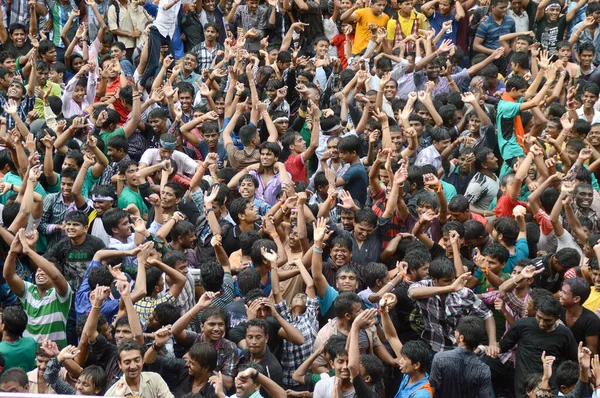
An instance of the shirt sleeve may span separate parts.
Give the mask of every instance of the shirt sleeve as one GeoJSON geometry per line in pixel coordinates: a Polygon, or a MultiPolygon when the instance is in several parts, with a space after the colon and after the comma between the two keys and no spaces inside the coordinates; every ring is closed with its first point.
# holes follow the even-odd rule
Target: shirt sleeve
{"type": "Polygon", "coordinates": [[[396,32],[396,22],[394,19],[390,19],[387,24],[387,40],[391,40],[393,41],[395,40],[396,32]]]}

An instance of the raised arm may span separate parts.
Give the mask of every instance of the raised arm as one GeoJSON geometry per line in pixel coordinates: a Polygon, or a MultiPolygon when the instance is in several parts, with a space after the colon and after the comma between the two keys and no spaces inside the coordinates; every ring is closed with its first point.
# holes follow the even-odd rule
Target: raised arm
{"type": "Polygon", "coordinates": [[[35,249],[35,242],[37,242],[38,234],[37,230],[32,232],[35,235],[34,240],[25,237],[24,229],[20,229],[17,235],[23,248],[23,254],[27,255],[33,263],[43,270],[49,279],[50,279],[58,294],[63,297],[67,295],[70,288],[68,283],[63,275],[55,266],[55,265],[37,253],[35,249]]]}

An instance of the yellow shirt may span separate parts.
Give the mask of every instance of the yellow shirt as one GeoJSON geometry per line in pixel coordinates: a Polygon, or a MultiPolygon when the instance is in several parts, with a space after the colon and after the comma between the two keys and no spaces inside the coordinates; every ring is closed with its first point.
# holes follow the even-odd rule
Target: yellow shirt
{"type": "Polygon", "coordinates": [[[600,292],[596,290],[596,288],[592,286],[591,288],[590,295],[583,305],[583,307],[588,309],[591,311],[596,312],[597,309],[600,308],[600,292]]]}
{"type": "Polygon", "coordinates": [[[362,51],[367,48],[369,42],[371,37],[371,32],[368,26],[372,23],[376,24],[379,27],[385,28],[390,18],[387,14],[383,13],[379,16],[374,15],[371,8],[363,8],[355,11],[356,19],[356,30],[354,42],[352,49],[352,54],[358,54],[362,51]]]}
{"type": "MultiPolygon", "coordinates": [[[[400,25],[404,37],[410,36],[413,32],[413,26],[415,19],[418,21],[418,29],[420,30],[424,29],[424,24],[426,19],[424,15],[412,10],[409,18],[403,18],[398,12],[398,21],[400,25]]],[[[387,40],[395,41],[397,32],[396,33],[397,21],[394,19],[390,19],[387,24],[387,31],[388,33],[387,40]]]]}

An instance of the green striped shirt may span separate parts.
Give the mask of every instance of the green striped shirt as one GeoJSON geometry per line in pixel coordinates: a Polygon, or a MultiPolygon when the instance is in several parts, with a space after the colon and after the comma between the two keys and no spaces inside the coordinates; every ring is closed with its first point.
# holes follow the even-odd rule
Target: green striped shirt
{"type": "Polygon", "coordinates": [[[52,340],[62,347],[66,347],[66,326],[68,314],[70,310],[73,292],[69,284],[66,297],[61,297],[54,287],[47,291],[44,297],[40,298],[37,286],[31,283],[24,281],[25,287],[23,294],[20,298],[23,303],[23,307],[28,316],[28,322],[26,330],[23,335],[25,337],[32,337],[39,343],[40,336],[52,340]]]}

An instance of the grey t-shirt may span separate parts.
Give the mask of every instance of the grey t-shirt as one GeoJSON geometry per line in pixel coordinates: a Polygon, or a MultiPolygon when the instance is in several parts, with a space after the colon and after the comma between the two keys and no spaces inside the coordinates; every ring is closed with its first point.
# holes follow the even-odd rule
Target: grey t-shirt
{"type": "Polygon", "coordinates": [[[485,175],[477,172],[471,180],[466,190],[465,195],[470,204],[479,209],[484,210],[489,210],[490,205],[497,196],[499,188],[499,182],[497,178],[495,180],[485,175]]]}

